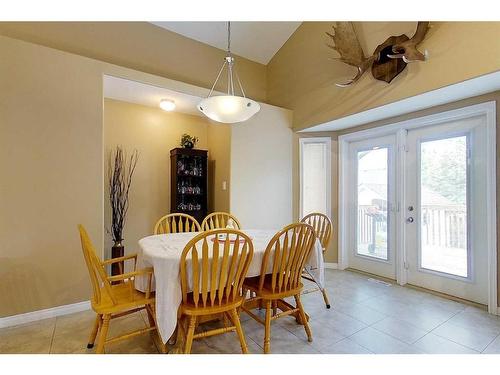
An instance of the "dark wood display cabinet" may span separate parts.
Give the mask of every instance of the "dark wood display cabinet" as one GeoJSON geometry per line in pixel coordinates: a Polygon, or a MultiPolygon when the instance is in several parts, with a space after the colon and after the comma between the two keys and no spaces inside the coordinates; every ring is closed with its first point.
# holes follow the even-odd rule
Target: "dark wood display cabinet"
{"type": "Polygon", "coordinates": [[[171,212],[188,214],[196,218],[200,224],[207,215],[208,205],[208,169],[208,151],[195,149],[181,148],[175,148],[170,151],[171,167],[171,212]]]}

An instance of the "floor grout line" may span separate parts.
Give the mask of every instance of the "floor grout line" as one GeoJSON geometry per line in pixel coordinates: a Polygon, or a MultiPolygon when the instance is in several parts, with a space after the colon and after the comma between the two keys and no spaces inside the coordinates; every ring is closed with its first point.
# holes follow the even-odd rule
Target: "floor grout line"
{"type": "MultiPolygon", "coordinates": [[[[431,330],[429,331],[423,336],[417,340],[412,345],[421,340],[425,337],[432,333],[435,330],[447,322],[455,316],[459,314],[465,310],[460,310],[454,314],[449,318],[440,324],[439,324],[431,330]]],[[[466,348],[473,350],[475,350],[466,346],[453,341],[449,339],[433,333],[435,335],[443,339],[454,343],[465,347],[466,348]]]]}
{"type": "MultiPolygon", "coordinates": [[[[437,333],[432,333],[439,337],[452,342],[459,345],[463,346],[467,348],[475,351],[479,353],[483,353],[487,348],[500,334],[498,334],[486,345],[484,349],[480,351],[473,348],[469,346],[464,344],[440,335],[437,333]]],[[[447,322],[455,316],[461,313],[463,310],[449,318],[447,321],[436,327],[430,332],[428,333],[430,333],[441,326],[447,322]]],[[[462,327],[458,326],[461,328],[464,328],[462,327]]],[[[452,325],[454,324],[452,323],[451,323],[452,325]]]]}
{"type": "Polygon", "coordinates": [[[421,330],[426,332],[423,336],[417,339],[411,343],[406,342],[401,340],[400,338],[396,337],[389,333],[383,331],[374,326],[369,326],[372,328],[378,331],[379,332],[389,336],[407,345],[409,345],[411,346],[416,342],[429,333],[428,331],[418,328],[420,327],[412,326],[414,327],[421,330]]]}
{"type": "Polygon", "coordinates": [[[494,339],[493,337],[493,341],[492,339],[488,344],[481,352],[481,353],[485,353],[483,352],[486,351],[486,350],[496,339],[500,337],[500,332],[498,335],[497,333],[497,337],[496,335],[494,339]]]}
{"type": "MultiPolygon", "coordinates": [[[[460,310],[456,312],[447,319],[430,330],[430,331],[416,327],[421,330],[426,332],[423,336],[413,342],[414,343],[409,344],[390,334],[382,331],[376,328],[375,325],[381,321],[388,318],[393,316],[387,314],[369,306],[365,306],[385,316],[384,318],[373,323],[367,325],[367,327],[363,328],[348,336],[345,338],[350,338],[358,332],[364,329],[369,327],[374,329],[381,333],[386,335],[392,338],[405,345],[414,346],[414,344],[434,331],[457,315],[465,311],[465,307],[460,310]]],[[[379,295],[389,295],[384,292],[362,300],[354,303],[354,304],[363,306],[363,302],[365,302],[369,299],[377,297],[379,295]]],[[[438,336],[444,339],[467,348],[475,351],[479,353],[483,353],[472,348],[436,334],[438,336]]],[[[361,323],[368,324],[346,313],[343,313],[361,323]]],[[[484,351],[496,338],[496,337],[482,350],[484,351]]],[[[363,346],[354,340],[358,345],[363,346]]],[[[368,350],[370,349],[364,348],[368,350]]]]}
{"type": "MultiPolygon", "coordinates": [[[[335,345],[347,339],[351,340],[352,341],[357,345],[361,347],[367,351],[370,353],[368,354],[376,354],[376,353],[372,351],[368,348],[364,346],[356,341],[349,338],[351,336],[347,337],[346,337],[339,341],[330,345],[326,346],[327,347],[335,345]]],[[[319,352],[322,354],[326,354],[327,353],[319,352]]],[[[365,328],[367,328],[366,326],[365,328]]]]}

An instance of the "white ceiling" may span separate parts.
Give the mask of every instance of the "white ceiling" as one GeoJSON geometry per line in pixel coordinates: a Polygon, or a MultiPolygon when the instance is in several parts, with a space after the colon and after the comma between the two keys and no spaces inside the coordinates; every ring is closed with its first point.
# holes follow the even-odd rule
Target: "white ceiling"
{"type": "MultiPolygon", "coordinates": [[[[301,24],[301,22],[231,22],[231,49],[235,54],[260,63],[267,65],[274,55],[283,45],[301,24]]],[[[217,48],[227,50],[227,22],[151,22],[158,26],[217,48]]]]}
{"type": "Polygon", "coordinates": [[[200,97],[178,92],[160,87],[111,76],[105,75],[103,84],[104,88],[104,97],[122,101],[134,103],[152,107],[159,108],[160,99],[169,99],[175,101],[176,105],[175,112],[185,113],[200,116],[204,115],[196,108],[197,104],[201,101],[200,97]]]}

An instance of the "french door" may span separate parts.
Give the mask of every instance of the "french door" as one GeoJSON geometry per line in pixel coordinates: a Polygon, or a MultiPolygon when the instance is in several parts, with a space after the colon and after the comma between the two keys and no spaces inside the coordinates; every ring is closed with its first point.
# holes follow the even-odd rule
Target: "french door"
{"type": "Polygon", "coordinates": [[[350,241],[349,266],[353,268],[394,279],[396,267],[395,234],[395,218],[394,214],[395,200],[395,161],[396,139],[394,135],[380,137],[351,143],[349,150],[351,164],[350,173],[351,186],[350,197],[350,241]]]}
{"type": "Polygon", "coordinates": [[[495,261],[496,248],[494,220],[495,212],[495,180],[494,122],[483,114],[475,116],[444,116],[425,121],[413,120],[404,124],[407,128],[393,126],[391,130],[375,132],[384,136],[371,136],[371,130],[341,138],[340,217],[340,234],[341,268],[347,267],[394,279],[403,285],[407,283],[491,306],[496,311],[495,291],[492,285],[496,272],[495,261]]]}
{"type": "Polygon", "coordinates": [[[407,282],[412,284],[484,304],[488,303],[488,279],[487,224],[486,215],[487,209],[486,170],[486,135],[483,118],[477,117],[408,131],[406,142],[405,185],[405,239],[407,282]]]}

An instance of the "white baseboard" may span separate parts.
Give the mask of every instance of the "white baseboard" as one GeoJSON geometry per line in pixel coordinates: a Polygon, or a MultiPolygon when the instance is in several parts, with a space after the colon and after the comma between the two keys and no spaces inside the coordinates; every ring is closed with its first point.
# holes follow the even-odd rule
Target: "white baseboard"
{"type": "Polygon", "coordinates": [[[338,263],[333,263],[325,262],[324,265],[325,268],[328,269],[338,269],[338,263]]]}
{"type": "Polygon", "coordinates": [[[41,310],[11,316],[0,318],[0,328],[9,327],[31,322],[54,317],[65,315],[90,309],[90,301],[84,301],[82,302],[60,306],[52,308],[41,310]]]}

